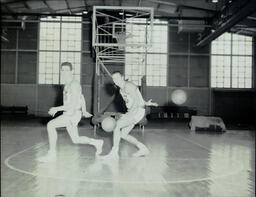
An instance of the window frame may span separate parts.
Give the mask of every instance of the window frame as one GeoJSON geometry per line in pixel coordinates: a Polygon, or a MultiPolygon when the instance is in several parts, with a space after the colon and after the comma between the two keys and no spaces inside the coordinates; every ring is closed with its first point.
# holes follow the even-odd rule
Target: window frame
{"type": "MultiPolygon", "coordinates": [[[[220,90],[250,90],[254,88],[254,82],[253,84],[254,77],[254,73],[253,75],[254,69],[254,56],[253,52],[254,50],[253,46],[254,42],[253,38],[251,38],[251,44],[252,50],[251,48],[252,53],[250,55],[244,54],[234,54],[233,51],[233,44],[234,42],[233,35],[237,35],[239,34],[231,33],[227,33],[225,34],[230,34],[231,39],[230,40],[230,50],[231,50],[229,54],[217,53],[212,54],[212,44],[211,42],[210,55],[210,84],[209,84],[211,89],[220,90]],[[234,76],[233,72],[234,66],[232,63],[233,62],[233,58],[238,58],[241,57],[250,57],[251,59],[251,64],[250,71],[251,69],[250,83],[250,87],[246,87],[246,83],[245,81],[243,87],[239,87],[239,82],[238,82],[236,87],[234,87],[232,83],[233,81],[234,76]],[[212,87],[213,75],[212,69],[213,71],[213,66],[212,59],[215,55],[215,57],[219,56],[223,56],[221,57],[227,56],[229,59],[229,64],[230,71],[228,79],[229,79],[229,87],[224,87],[224,83],[225,77],[222,82],[221,81],[223,87],[213,86],[212,87]]],[[[239,35],[239,36],[250,37],[252,36],[239,35]]],[[[245,44],[248,42],[243,41],[243,44],[245,44]]],[[[244,76],[243,79],[244,81],[246,78],[246,76],[244,76]]],[[[245,72],[245,70],[247,69],[243,68],[245,72]]],[[[217,76],[216,74],[215,79],[217,76]]]]}
{"type": "MultiPolygon", "coordinates": [[[[82,80],[82,56],[83,52],[82,50],[83,30],[83,18],[79,16],[74,16],[76,17],[71,16],[67,17],[68,16],[59,16],[59,19],[56,20],[54,19],[39,20],[39,25],[38,32],[39,30],[38,49],[38,59],[37,80],[37,84],[42,85],[63,85],[63,83],[61,80],[61,70],[60,66],[62,62],[62,54],[67,53],[74,53],[79,54],[80,58],[78,58],[79,60],[79,74],[77,70],[76,69],[74,75],[79,81],[80,84],[82,80]],[[43,52],[57,53],[59,54],[58,67],[58,73],[55,75],[58,75],[58,83],[54,83],[54,79],[52,76],[51,83],[41,82],[40,81],[40,74],[46,75],[46,73],[40,73],[40,53],[43,52]],[[59,34],[60,32],[59,38],[58,36],[59,42],[59,49],[57,50],[40,49],[40,45],[41,37],[40,32],[41,34],[41,22],[50,23],[59,23],[60,25],[59,34]],[[80,45],[79,50],[63,50],[61,47],[62,41],[63,43],[62,36],[63,26],[61,26],[65,23],[78,24],[80,24],[80,36],[81,34],[80,41],[80,45]],[[77,18],[81,18],[78,22],[77,18]]],[[[72,60],[71,62],[74,68],[77,67],[77,63],[76,65],[72,60]]],[[[54,75],[53,71],[49,74],[54,75]]]]}
{"type": "MultiPolygon", "coordinates": [[[[158,20],[160,21],[155,21],[154,24],[153,31],[155,31],[155,26],[164,26],[166,29],[166,33],[165,31],[166,37],[166,43],[164,47],[166,47],[163,51],[162,49],[163,43],[161,42],[157,42],[155,47],[160,48],[161,48],[160,52],[156,52],[149,48],[148,50],[139,48],[137,50],[136,48],[132,51],[129,50],[132,48],[128,48],[128,52],[132,54],[137,55],[136,53],[142,54],[144,57],[143,67],[145,68],[138,68],[138,70],[144,69],[145,73],[144,75],[142,74],[137,75],[140,79],[144,76],[146,76],[147,83],[146,81],[147,86],[158,87],[168,87],[168,64],[169,60],[168,55],[168,43],[169,37],[168,30],[169,32],[168,25],[168,21],[158,20]],[[148,61],[150,58],[150,56],[154,56],[159,54],[159,58],[164,55],[166,59],[165,62],[166,63],[164,67],[165,71],[165,80],[161,80],[163,75],[162,76],[162,72],[158,75],[154,75],[150,74],[149,76],[148,70],[153,70],[159,66],[156,66],[161,64],[158,64],[152,63],[149,65],[155,65],[148,69],[148,61]],[[155,78],[159,78],[157,79],[158,83],[154,86],[154,81],[149,82],[150,78],[154,79],[155,78]],[[162,86],[162,81],[164,81],[164,83],[162,86]]],[[[125,67],[125,77],[134,82],[134,81],[131,76],[134,76],[133,72],[127,73],[126,69],[127,70],[132,70],[132,65],[139,66],[139,64],[131,64],[130,68],[125,67]]],[[[140,86],[140,80],[135,80],[136,85],[140,86]]],[[[125,66],[130,63],[129,62],[125,62],[125,66]]],[[[129,54],[125,54],[125,56],[129,56],[129,54]]],[[[161,32],[160,30],[155,32],[161,32]]],[[[154,50],[154,45],[153,48],[154,50]]]]}

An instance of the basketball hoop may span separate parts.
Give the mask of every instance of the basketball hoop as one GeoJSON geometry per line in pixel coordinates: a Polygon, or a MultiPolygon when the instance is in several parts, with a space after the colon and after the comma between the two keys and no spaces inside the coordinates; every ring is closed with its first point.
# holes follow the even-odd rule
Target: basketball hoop
{"type": "Polygon", "coordinates": [[[152,34],[154,18],[154,8],[150,7],[109,6],[93,6],[93,15],[92,20],[93,26],[92,43],[93,47],[114,47],[115,49],[126,50],[128,46],[133,48],[142,47],[148,47],[152,42],[152,34]],[[113,15],[109,13],[119,13],[119,15],[113,15]],[[128,39],[131,37],[137,37],[133,39],[128,39]],[[109,38],[112,37],[113,39],[109,38]]]}

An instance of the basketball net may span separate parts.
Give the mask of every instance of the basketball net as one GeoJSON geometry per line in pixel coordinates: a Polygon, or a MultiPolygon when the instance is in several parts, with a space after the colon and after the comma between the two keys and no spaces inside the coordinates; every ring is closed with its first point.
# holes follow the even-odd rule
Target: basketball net
{"type": "MultiPolygon", "coordinates": [[[[121,32],[116,32],[114,38],[116,38],[117,42],[119,45],[118,44],[118,49],[123,51],[123,49],[124,51],[127,45],[127,41],[126,43],[127,38],[129,38],[133,37],[132,33],[123,32],[123,31],[121,32]]],[[[152,46],[136,45],[133,46],[134,43],[128,43],[129,45],[129,47],[134,48],[148,48],[152,46]]]]}
{"type": "Polygon", "coordinates": [[[119,32],[115,34],[116,39],[118,44],[120,44],[118,46],[119,50],[124,50],[125,49],[126,39],[126,32],[119,32]]]}

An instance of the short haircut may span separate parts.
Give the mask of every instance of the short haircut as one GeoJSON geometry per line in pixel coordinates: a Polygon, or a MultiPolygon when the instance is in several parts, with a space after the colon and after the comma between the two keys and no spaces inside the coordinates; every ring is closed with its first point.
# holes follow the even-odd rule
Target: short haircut
{"type": "Polygon", "coordinates": [[[65,66],[69,66],[70,70],[74,69],[73,68],[71,63],[69,62],[63,62],[61,65],[61,67],[65,66]]]}
{"type": "Polygon", "coordinates": [[[122,75],[120,71],[116,71],[112,73],[112,76],[118,74],[121,76],[123,76],[123,73],[122,75]]]}

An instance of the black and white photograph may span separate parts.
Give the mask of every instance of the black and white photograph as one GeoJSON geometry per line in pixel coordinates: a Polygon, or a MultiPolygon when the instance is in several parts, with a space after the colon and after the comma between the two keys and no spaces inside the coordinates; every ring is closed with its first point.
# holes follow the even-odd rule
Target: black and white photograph
{"type": "Polygon", "coordinates": [[[256,0],[0,0],[1,6],[1,191],[1,197],[255,197],[255,142],[256,120],[256,0]]]}

